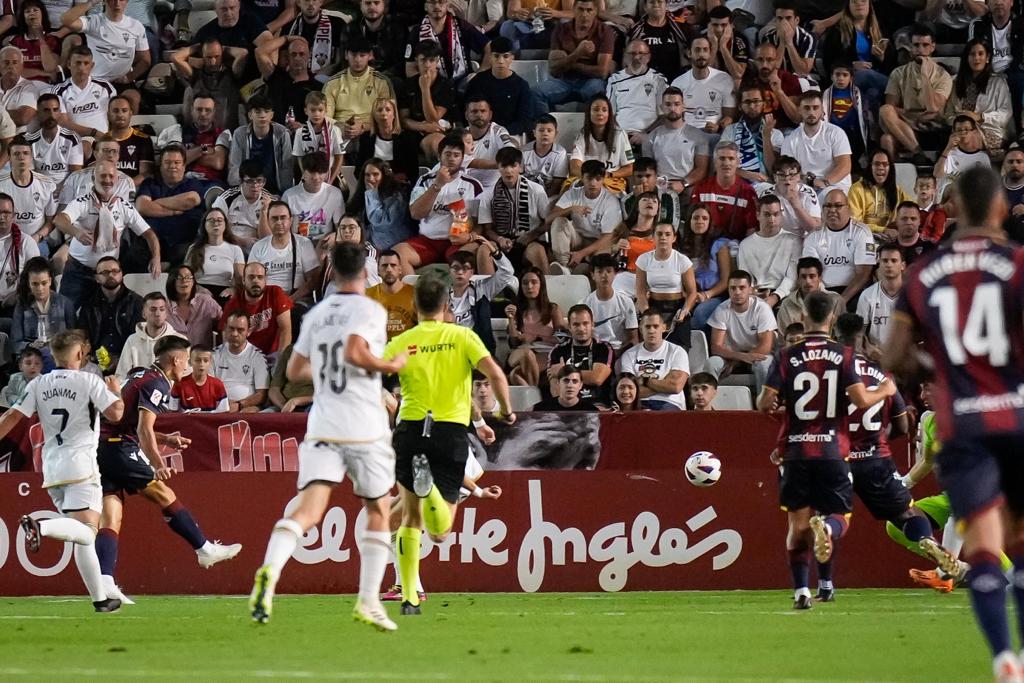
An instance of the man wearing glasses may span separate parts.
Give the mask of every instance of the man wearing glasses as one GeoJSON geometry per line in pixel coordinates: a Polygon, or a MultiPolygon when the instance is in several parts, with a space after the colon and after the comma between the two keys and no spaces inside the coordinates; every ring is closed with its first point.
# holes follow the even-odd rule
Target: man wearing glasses
{"type": "Polygon", "coordinates": [[[759,196],[772,193],[780,199],[783,214],[782,229],[795,234],[802,239],[807,233],[821,228],[821,206],[813,189],[802,182],[802,171],[799,161],[790,156],[780,156],[775,160],[773,172],[774,184],[760,183],[755,188],[759,196]]]}
{"type": "Polygon", "coordinates": [[[270,226],[267,214],[268,205],[277,198],[265,189],[266,180],[261,162],[249,158],[241,163],[239,173],[241,180],[240,186],[227,190],[215,200],[212,207],[225,211],[233,234],[247,256],[254,243],[262,237],[270,234],[270,226]]]}
{"type": "Polygon", "coordinates": [[[877,259],[875,242],[867,226],[852,219],[846,194],[842,190],[834,189],[827,193],[824,205],[825,213],[825,226],[809,235],[805,238],[802,257],[814,256],[823,263],[822,282],[826,289],[840,293],[848,310],[855,311],[860,293],[871,280],[872,271],[877,259]]]}
{"type": "Polygon", "coordinates": [[[760,87],[753,85],[746,85],[739,90],[741,116],[737,122],[729,125],[723,131],[722,140],[736,143],[739,149],[739,176],[752,183],[771,183],[770,172],[780,151],[784,138],[782,132],[775,127],[775,116],[764,114],[764,100],[760,87]]]}
{"type": "Polygon", "coordinates": [[[657,122],[661,98],[668,85],[666,78],[654,69],[650,68],[651,50],[643,40],[636,39],[629,42],[625,51],[625,68],[610,77],[607,87],[607,94],[619,126],[626,131],[633,145],[641,145],[647,133],[657,122]]]}
{"type": "Polygon", "coordinates": [[[129,336],[134,333],[138,323],[143,321],[143,298],[123,285],[123,273],[120,263],[115,257],[106,256],[99,259],[96,267],[95,282],[98,287],[79,309],[76,326],[85,331],[94,355],[110,357],[105,367],[116,368],[122,350],[129,336]],[[99,353],[104,348],[106,353],[99,353]]]}

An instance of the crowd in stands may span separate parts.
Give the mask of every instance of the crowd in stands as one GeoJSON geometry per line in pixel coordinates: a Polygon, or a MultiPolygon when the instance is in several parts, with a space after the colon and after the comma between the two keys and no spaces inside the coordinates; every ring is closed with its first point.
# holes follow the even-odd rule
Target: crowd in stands
{"type": "Polygon", "coordinates": [[[155,340],[173,334],[191,341],[193,374],[176,388],[183,409],[251,412],[308,410],[312,386],[288,381],[284,370],[305,311],[331,292],[331,247],[340,241],[365,245],[369,294],[387,308],[389,337],[416,324],[410,276],[436,270],[451,278],[451,321],[474,328],[503,363],[514,386],[536,388],[537,410],[710,410],[723,384],[760,390],[776,348],[800,334],[804,296],[820,289],[866,321],[867,355],[878,355],[907,266],[947,237],[958,218],[952,180],[973,165],[1000,167],[1012,211],[1005,228],[1014,240],[1024,234],[1024,150],[1017,144],[1024,93],[1024,18],[1011,0],[895,0],[424,0],[246,0],[86,0],[16,0],[2,5],[0,60],[0,328],[5,334],[0,363],[11,378],[0,399],[11,402],[30,378],[55,366],[46,342],[64,328],[83,328],[90,342],[92,369],[122,378],[151,362],[155,340]]]}

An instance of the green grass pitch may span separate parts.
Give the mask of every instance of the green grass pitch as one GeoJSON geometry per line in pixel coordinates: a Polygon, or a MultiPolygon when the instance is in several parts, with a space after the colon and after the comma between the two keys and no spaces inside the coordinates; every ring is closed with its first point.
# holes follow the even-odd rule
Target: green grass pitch
{"type": "Polygon", "coordinates": [[[431,594],[420,617],[398,617],[395,603],[387,605],[400,630],[386,635],[351,620],[352,596],[278,596],[270,624],[261,626],[251,623],[242,597],[138,596],[138,604],[113,615],[95,615],[84,599],[0,597],[0,681],[166,680],[198,682],[232,680],[373,680],[396,681],[472,680],[631,681],[991,681],[989,657],[974,624],[966,592],[943,595],[921,590],[839,590],[836,602],[799,613],[790,610],[791,596],[785,591],[586,594],[431,594]]]}

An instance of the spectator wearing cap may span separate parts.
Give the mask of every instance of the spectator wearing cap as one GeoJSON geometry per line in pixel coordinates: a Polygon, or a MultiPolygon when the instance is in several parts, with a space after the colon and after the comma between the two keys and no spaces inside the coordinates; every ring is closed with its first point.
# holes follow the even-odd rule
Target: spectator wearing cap
{"type": "Polygon", "coordinates": [[[752,371],[755,381],[755,394],[759,394],[766,379],[772,360],[772,350],[778,325],[770,306],[754,294],[751,275],[745,271],[737,269],[730,274],[728,285],[729,299],[719,305],[709,321],[711,329],[710,353],[705,370],[718,378],[730,373],[752,371]]]}
{"type": "Polygon", "coordinates": [[[315,79],[309,70],[310,48],[306,40],[300,36],[281,36],[265,43],[255,49],[255,58],[260,75],[267,86],[267,94],[273,105],[273,120],[294,130],[307,121],[307,117],[304,110],[307,93],[321,91],[321,83],[315,79]],[[284,66],[279,65],[281,51],[285,51],[284,66]]]}
{"type": "Polygon", "coordinates": [[[611,73],[613,52],[615,37],[614,30],[597,19],[598,7],[595,0],[573,0],[573,19],[557,26],[552,35],[549,57],[551,78],[538,85],[538,94],[549,108],[570,102],[584,102],[605,91],[605,81],[611,73]]]}
{"type": "MultiPolygon", "coordinates": [[[[323,83],[341,67],[344,53],[343,48],[346,42],[346,23],[340,16],[326,14],[323,10],[323,0],[295,0],[298,15],[282,33],[286,35],[294,35],[303,37],[312,50],[309,59],[309,70],[316,80],[323,83]]],[[[359,41],[368,46],[366,39],[359,41]]]]}
{"type": "Polygon", "coordinates": [[[521,135],[530,129],[536,107],[533,94],[527,81],[511,70],[515,57],[511,42],[506,38],[496,38],[490,43],[491,55],[490,69],[478,71],[469,82],[466,92],[465,102],[483,99],[489,103],[493,112],[493,121],[506,129],[510,135],[521,135]]]}
{"type": "Polygon", "coordinates": [[[251,98],[248,104],[248,115],[249,123],[233,130],[229,159],[228,184],[234,187],[240,184],[239,168],[243,160],[253,160],[262,166],[266,190],[276,195],[294,185],[294,162],[292,152],[293,146],[290,131],[282,125],[273,121],[273,106],[269,99],[259,94],[251,98]]]}
{"type": "Polygon", "coordinates": [[[461,87],[471,72],[471,53],[481,54],[481,69],[487,69],[490,65],[490,55],[487,37],[474,26],[465,20],[450,14],[448,0],[425,0],[425,15],[419,23],[410,27],[406,47],[406,76],[410,78],[415,75],[417,66],[414,60],[414,50],[421,41],[428,40],[438,43],[441,49],[439,73],[461,87]]]}
{"type": "Polygon", "coordinates": [[[324,85],[323,92],[327,99],[327,117],[341,123],[344,140],[350,140],[369,130],[371,115],[374,102],[379,98],[395,100],[395,93],[388,78],[369,65],[373,55],[372,47],[366,40],[353,40],[346,48],[345,55],[348,66],[332,78],[324,85]]]}

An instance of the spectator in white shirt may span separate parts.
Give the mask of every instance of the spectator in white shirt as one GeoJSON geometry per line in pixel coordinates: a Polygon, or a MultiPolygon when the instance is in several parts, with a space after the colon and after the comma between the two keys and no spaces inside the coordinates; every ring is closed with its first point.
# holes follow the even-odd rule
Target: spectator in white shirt
{"type": "Polygon", "coordinates": [[[842,190],[835,189],[828,193],[825,203],[825,225],[805,238],[802,256],[815,256],[823,263],[822,281],[827,289],[840,293],[848,308],[855,308],[857,296],[870,281],[872,270],[876,262],[875,242],[867,226],[852,219],[847,198],[842,190]]]}
{"type": "Polygon", "coordinates": [[[266,284],[279,286],[295,303],[311,300],[312,293],[320,281],[321,264],[311,240],[291,231],[292,217],[290,209],[284,201],[275,201],[270,203],[267,211],[271,234],[255,243],[249,254],[249,263],[260,262],[266,267],[266,284]]]}
{"type": "MultiPolygon", "coordinates": [[[[15,215],[14,199],[9,195],[0,192],[0,253],[11,255],[0,263],[0,315],[7,318],[12,316],[16,300],[19,277],[24,265],[32,258],[40,256],[39,248],[37,242],[21,232],[14,223],[15,215]]],[[[1,342],[6,345],[5,338],[1,342]]]]}
{"type": "Polygon", "coordinates": [[[653,130],[644,148],[645,156],[651,156],[655,158],[660,173],[669,180],[669,188],[678,194],[707,177],[710,164],[710,138],[705,132],[686,125],[684,118],[685,106],[682,91],[674,87],[669,87],[665,92],[662,99],[664,123],[653,130]]]}
{"type": "Polygon", "coordinates": [[[242,162],[239,171],[241,182],[239,187],[227,190],[214,201],[213,207],[224,211],[228,217],[232,232],[247,255],[256,241],[270,234],[270,227],[267,215],[267,207],[277,198],[265,189],[266,181],[262,164],[255,160],[250,159],[242,162]]]}
{"type": "Polygon", "coordinates": [[[619,125],[626,132],[632,145],[640,145],[646,137],[646,132],[650,130],[658,119],[661,99],[668,84],[664,76],[649,66],[651,58],[651,50],[645,41],[638,39],[629,42],[626,46],[624,54],[624,68],[609,78],[606,92],[619,125]]]}
{"type": "Polygon", "coordinates": [[[96,135],[107,131],[109,125],[107,115],[109,100],[117,94],[115,88],[108,82],[92,77],[94,66],[93,52],[88,46],[80,45],[70,49],[69,64],[70,77],[53,88],[53,92],[60,98],[62,111],[57,117],[58,123],[82,137],[83,145],[83,157],[87,159],[92,155],[91,145],[96,135]]]}
{"type": "Polygon", "coordinates": [[[593,337],[607,343],[618,354],[638,343],[638,325],[636,308],[633,299],[623,292],[615,290],[612,285],[616,275],[616,260],[609,254],[595,254],[591,259],[591,275],[595,288],[582,302],[593,312],[593,337]]]}
{"type": "Polygon", "coordinates": [[[768,304],[754,295],[751,275],[745,271],[737,269],[729,275],[729,300],[721,304],[708,322],[712,330],[710,342],[710,355],[705,370],[720,379],[723,375],[751,370],[755,381],[755,394],[759,394],[766,379],[772,360],[771,352],[774,344],[777,321],[768,304]]]}
{"type": "Polygon", "coordinates": [[[489,102],[478,95],[466,102],[466,119],[469,126],[467,130],[472,136],[474,143],[474,156],[469,168],[465,171],[466,175],[479,181],[484,190],[493,187],[499,176],[496,155],[500,149],[519,146],[505,127],[493,122],[493,111],[489,102]]]}
{"type": "Polygon", "coordinates": [[[241,412],[246,413],[259,412],[266,401],[270,382],[270,377],[266,358],[259,349],[248,342],[249,318],[245,312],[235,311],[227,316],[224,331],[225,343],[215,349],[211,371],[224,385],[228,395],[229,412],[241,412]]]}
{"type": "Polygon", "coordinates": [[[330,163],[324,152],[313,152],[301,157],[300,165],[302,169],[301,181],[283,193],[280,199],[288,205],[292,215],[292,231],[309,238],[315,245],[326,235],[333,233],[345,210],[343,196],[341,190],[326,182],[330,171],[330,163]]]}
{"type": "Polygon", "coordinates": [[[565,274],[584,263],[592,254],[608,252],[611,244],[611,235],[614,229],[623,219],[621,206],[618,200],[604,185],[604,164],[596,160],[588,160],[581,166],[582,182],[575,185],[559,198],[545,220],[545,228],[549,229],[553,258],[552,267],[560,273],[565,274]]]}
{"type": "Polygon", "coordinates": [[[36,100],[47,87],[40,82],[27,79],[22,76],[24,58],[20,49],[12,45],[0,49],[0,101],[20,132],[24,132],[36,116],[36,100]]]}
{"type": "Polygon", "coordinates": [[[773,310],[792,291],[796,278],[796,265],[802,250],[802,241],[794,234],[782,231],[782,213],[780,201],[775,195],[769,194],[758,199],[758,218],[759,230],[741,241],[737,261],[739,269],[747,271],[752,275],[757,296],[765,301],[773,310]]]}
{"type": "Polygon", "coordinates": [[[662,312],[662,319],[668,329],[667,336],[670,341],[689,350],[691,335],[691,316],[697,303],[698,295],[694,265],[690,258],[674,248],[677,235],[671,225],[662,223],[655,226],[654,237],[655,248],[640,255],[636,261],[636,284],[637,306],[640,311],[656,310],[662,312]]]}
{"type": "Polygon", "coordinates": [[[481,232],[507,254],[516,266],[531,264],[546,273],[548,269],[548,261],[545,246],[537,240],[544,232],[544,220],[547,216],[550,203],[543,186],[525,177],[522,173],[523,154],[517,147],[507,147],[499,150],[495,158],[501,179],[480,196],[478,219],[481,232]]]}
{"type": "Polygon", "coordinates": [[[189,247],[184,260],[194,273],[197,282],[210,291],[214,299],[230,297],[234,288],[241,286],[245,257],[232,232],[225,212],[218,208],[210,208],[202,219],[198,228],[196,241],[189,247]]]}
{"type": "Polygon", "coordinates": [[[847,192],[851,185],[852,154],[848,136],[840,127],[825,120],[821,93],[817,91],[806,91],[799,97],[801,124],[786,137],[782,146],[782,154],[796,158],[800,163],[808,183],[819,193],[820,200],[830,188],[837,187],[847,192]]]}
{"type": "Polygon", "coordinates": [[[895,309],[896,301],[903,287],[903,274],[907,268],[902,248],[896,243],[880,246],[878,254],[877,282],[864,290],[861,294],[858,303],[857,312],[864,320],[866,324],[865,336],[866,346],[865,352],[871,359],[878,359],[882,349],[888,341],[892,313],[895,309]]]}
{"type": "Polygon", "coordinates": [[[634,157],[630,141],[625,131],[618,124],[609,99],[601,93],[590,100],[584,118],[584,128],[576,138],[570,157],[569,167],[571,176],[579,176],[584,162],[591,160],[599,160],[604,166],[610,187],[618,191],[625,190],[625,181],[632,173],[634,157]]]}
{"type": "Polygon", "coordinates": [[[692,39],[690,43],[690,57],[693,68],[681,75],[672,82],[672,86],[682,91],[686,107],[684,119],[686,124],[714,135],[719,134],[737,118],[737,113],[733,79],[728,73],[709,67],[712,56],[710,40],[705,34],[692,39]]]}
{"type": "Polygon", "coordinates": [[[641,319],[642,342],[626,350],[618,361],[617,368],[619,374],[632,373],[640,380],[639,394],[642,406],[647,409],[662,411],[681,411],[686,409],[685,394],[685,385],[690,372],[688,356],[684,349],[664,339],[665,325],[662,313],[651,310],[644,313],[641,319]]]}

